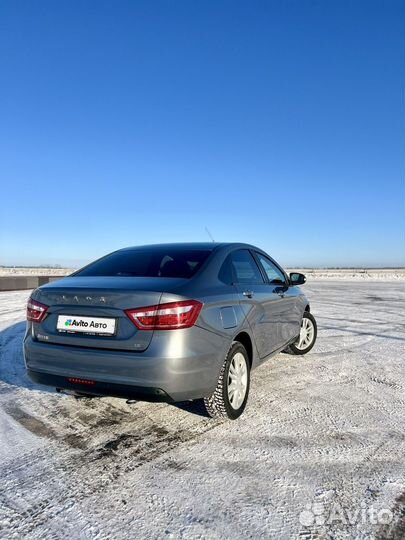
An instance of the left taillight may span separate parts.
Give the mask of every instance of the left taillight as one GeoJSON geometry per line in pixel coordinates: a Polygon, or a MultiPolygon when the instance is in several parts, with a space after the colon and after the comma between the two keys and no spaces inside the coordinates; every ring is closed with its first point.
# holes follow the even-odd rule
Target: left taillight
{"type": "Polygon", "coordinates": [[[139,330],[169,330],[185,328],[189,328],[194,325],[198,317],[203,306],[201,302],[194,300],[188,300],[177,302],[160,304],[160,305],[127,310],[125,312],[132,322],[136,325],[139,330]]]}
{"type": "Polygon", "coordinates": [[[30,298],[27,304],[27,321],[40,322],[45,318],[48,308],[48,306],[41,303],[30,298]]]}

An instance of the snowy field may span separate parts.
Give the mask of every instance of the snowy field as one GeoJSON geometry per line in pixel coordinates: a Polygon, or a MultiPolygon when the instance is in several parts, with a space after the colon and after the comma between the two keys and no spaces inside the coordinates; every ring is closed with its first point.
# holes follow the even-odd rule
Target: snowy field
{"type": "Polygon", "coordinates": [[[0,277],[21,276],[40,276],[44,275],[49,276],[53,275],[60,276],[68,275],[74,272],[74,269],[58,268],[34,267],[0,267],[0,277]]]}
{"type": "Polygon", "coordinates": [[[356,282],[331,280],[308,283],[305,287],[319,325],[318,345],[305,358],[279,354],[254,372],[249,406],[239,422],[213,421],[202,416],[199,408],[190,404],[177,405],[134,403],[112,398],[78,399],[33,385],[25,376],[21,347],[24,325],[24,305],[29,292],[0,293],[0,538],[5,539],[197,539],[260,538],[289,539],[404,539],[405,531],[405,288],[402,282],[356,282]]]}
{"type": "MultiPolygon", "coordinates": [[[[362,269],[354,268],[330,269],[316,268],[302,268],[300,269],[287,269],[288,272],[298,271],[305,274],[308,281],[319,280],[326,280],[365,281],[371,280],[394,281],[400,280],[405,281],[405,268],[366,268],[362,269]]],[[[62,276],[72,274],[76,269],[58,268],[0,267],[0,277],[21,276],[39,276],[44,275],[51,276],[62,276]]]]}

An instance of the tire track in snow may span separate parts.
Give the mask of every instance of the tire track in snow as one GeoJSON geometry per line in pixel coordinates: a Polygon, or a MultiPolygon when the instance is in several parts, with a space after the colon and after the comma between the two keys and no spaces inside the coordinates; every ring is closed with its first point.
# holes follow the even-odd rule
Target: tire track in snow
{"type": "Polygon", "coordinates": [[[9,535],[17,531],[28,535],[40,524],[41,526],[58,514],[58,509],[66,511],[66,500],[77,505],[86,498],[101,493],[111,484],[117,481],[122,475],[127,474],[185,443],[192,444],[200,436],[221,425],[223,421],[211,422],[207,421],[176,432],[170,431],[148,419],[143,423],[140,431],[138,422],[136,431],[117,434],[102,444],[83,451],[66,453],[49,463],[48,457],[54,448],[56,456],[59,450],[57,442],[50,441],[47,447],[16,460],[5,468],[0,467],[0,476],[2,480],[2,487],[0,491],[0,506],[8,511],[7,528],[3,522],[3,528],[9,535]],[[49,498],[49,492],[56,492],[57,496],[49,498]],[[30,491],[36,494],[34,501],[30,495],[30,491]],[[87,475],[90,467],[92,472],[91,476],[87,475]]]}

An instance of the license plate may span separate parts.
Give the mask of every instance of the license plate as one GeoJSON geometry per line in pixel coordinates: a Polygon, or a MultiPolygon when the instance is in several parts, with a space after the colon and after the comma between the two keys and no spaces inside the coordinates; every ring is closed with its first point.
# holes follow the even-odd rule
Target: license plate
{"type": "Polygon", "coordinates": [[[116,320],[112,318],[96,317],[90,317],[71,315],[59,315],[57,322],[57,330],[61,332],[107,335],[115,335],[116,320]]]}

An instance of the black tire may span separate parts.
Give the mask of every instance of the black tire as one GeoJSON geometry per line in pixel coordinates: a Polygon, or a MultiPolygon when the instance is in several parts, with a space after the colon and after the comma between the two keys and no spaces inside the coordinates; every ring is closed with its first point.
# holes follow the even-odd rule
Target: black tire
{"type": "Polygon", "coordinates": [[[234,342],[231,347],[222,366],[215,391],[210,396],[203,399],[206,411],[211,418],[227,418],[233,420],[237,419],[244,412],[248,398],[250,386],[250,364],[248,355],[244,346],[238,342],[234,342]],[[228,387],[230,376],[229,372],[232,361],[237,353],[241,353],[245,359],[247,379],[245,394],[242,404],[236,409],[231,404],[228,394],[228,387]]]}
{"type": "Polygon", "coordinates": [[[303,316],[303,320],[308,319],[312,322],[313,330],[313,337],[311,341],[306,348],[302,349],[297,347],[300,337],[298,337],[297,341],[289,346],[285,351],[291,354],[298,355],[303,355],[309,352],[313,347],[316,341],[317,335],[317,324],[315,319],[310,312],[305,311],[303,316]]]}

